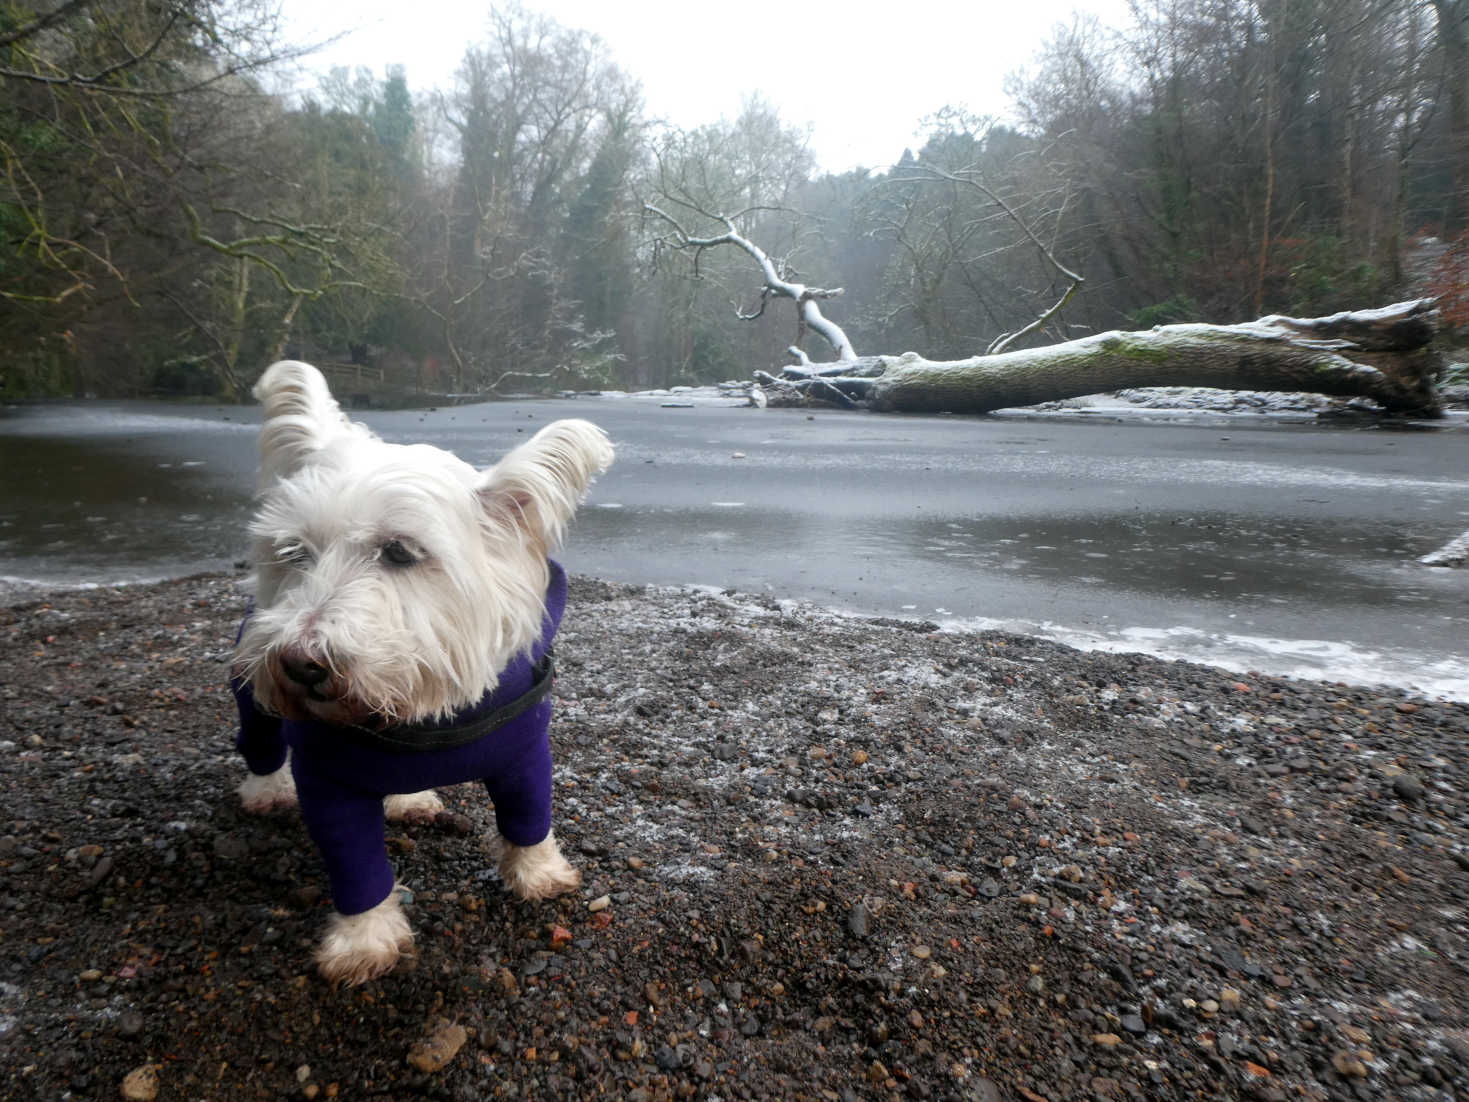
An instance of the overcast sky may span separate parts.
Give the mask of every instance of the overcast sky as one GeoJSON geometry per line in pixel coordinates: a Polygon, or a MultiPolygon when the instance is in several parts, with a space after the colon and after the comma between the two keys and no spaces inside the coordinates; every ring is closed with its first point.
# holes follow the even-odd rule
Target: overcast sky
{"type": "MultiPolygon", "coordinates": [[[[811,126],[811,144],[823,169],[889,165],[913,139],[921,118],[946,105],[964,106],[978,114],[1003,115],[1007,101],[1002,88],[1006,75],[1028,63],[1056,23],[1069,21],[1074,11],[1088,11],[1114,26],[1126,22],[1126,0],[906,0],[900,3],[792,4],[721,4],[684,0],[531,0],[526,6],[602,38],[618,65],[642,82],[648,113],[686,127],[737,116],[742,96],[758,91],[776,104],[787,123],[811,126]]],[[[284,0],[283,7],[293,39],[318,41],[345,30],[352,33],[308,62],[313,69],[365,65],[380,76],[389,64],[405,64],[411,89],[447,86],[467,46],[485,41],[489,3],[470,0],[356,0],[351,5],[309,0],[284,0]]]]}

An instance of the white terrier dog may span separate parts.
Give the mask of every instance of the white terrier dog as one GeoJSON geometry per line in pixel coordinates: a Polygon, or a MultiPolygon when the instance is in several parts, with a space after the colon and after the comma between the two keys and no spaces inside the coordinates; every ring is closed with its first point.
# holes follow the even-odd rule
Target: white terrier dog
{"type": "Polygon", "coordinates": [[[560,567],[548,559],[594,475],[610,465],[614,453],[602,430],[583,420],[557,420],[483,472],[432,445],[389,445],[343,415],[319,371],[303,362],[283,361],[268,369],[253,391],[263,404],[259,509],[253,521],[255,597],[237,640],[232,682],[242,722],[238,745],[251,771],[238,792],[251,813],[297,804],[325,861],[337,911],[316,956],[319,968],[330,979],[356,984],[388,971],[413,943],[385,851],[383,818],[432,818],[442,807],[434,786],[480,779],[490,793],[502,842],[499,870],[506,884],[521,898],[546,898],[577,888],[581,875],[562,857],[550,828],[551,765],[549,743],[551,640],[565,605],[566,581],[560,567]]]}

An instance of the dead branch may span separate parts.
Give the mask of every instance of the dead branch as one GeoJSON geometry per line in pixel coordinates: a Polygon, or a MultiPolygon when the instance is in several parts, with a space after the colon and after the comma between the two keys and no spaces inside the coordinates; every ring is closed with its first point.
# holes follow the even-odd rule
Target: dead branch
{"type": "Polygon", "coordinates": [[[725,233],[706,237],[695,237],[673,216],[652,203],[644,203],[644,211],[665,223],[669,230],[654,243],[680,251],[693,249],[696,259],[703,250],[729,245],[742,250],[755,261],[763,276],[762,303],[759,313],[749,315],[736,313],[746,321],[763,313],[765,301],[770,295],[790,299],[796,304],[798,325],[797,344],[803,339],[807,329],[813,330],[823,338],[832,349],[838,362],[855,360],[857,356],[850,340],[840,326],[823,315],[816,301],[837,297],[843,293],[843,288],[817,288],[783,278],[780,268],[760,247],[738,232],[731,217],[702,211],[680,201],[696,213],[725,225],[725,233]]]}

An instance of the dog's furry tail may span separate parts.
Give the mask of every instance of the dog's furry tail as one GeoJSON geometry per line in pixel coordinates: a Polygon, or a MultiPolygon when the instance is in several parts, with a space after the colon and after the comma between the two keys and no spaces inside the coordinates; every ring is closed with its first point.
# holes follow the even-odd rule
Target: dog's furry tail
{"type": "Polygon", "coordinates": [[[360,430],[342,412],[322,375],[315,367],[300,361],[286,360],[270,365],[251,392],[263,404],[263,421],[259,440],[260,460],[259,486],[263,490],[298,468],[306,457],[339,435],[360,430]]]}

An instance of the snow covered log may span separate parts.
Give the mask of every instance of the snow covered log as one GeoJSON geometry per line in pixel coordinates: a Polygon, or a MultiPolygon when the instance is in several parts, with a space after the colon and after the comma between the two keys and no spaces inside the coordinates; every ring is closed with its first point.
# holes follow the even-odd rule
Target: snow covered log
{"type": "Polygon", "coordinates": [[[1193,386],[1240,390],[1306,392],[1371,399],[1388,411],[1424,417],[1442,416],[1434,384],[1440,365],[1430,346],[1438,317],[1433,299],[1423,299],[1307,320],[1274,315],[1239,325],[1180,324],[1133,332],[1113,331],[1061,344],[952,361],[929,361],[914,353],[786,368],[780,380],[761,375],[769,404],[851,404],[887,411],[980,413],[1132,387],[1193,386]]]}

